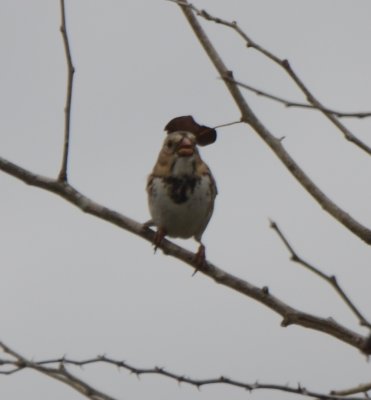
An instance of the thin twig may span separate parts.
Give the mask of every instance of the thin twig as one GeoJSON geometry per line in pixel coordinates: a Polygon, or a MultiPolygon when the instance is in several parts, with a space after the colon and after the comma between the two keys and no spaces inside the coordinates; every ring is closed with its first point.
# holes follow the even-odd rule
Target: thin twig
{"type": "MultiPolygon", "coordinates": [[[[256,300],[283,317],[281,325],[285,327],[294,324],[325,333],[345,342],[367,354],[371,354],[371,343],[368,338],[348,329],[331,318],[321,318],[311,314],[305,313],[290,306],[270,293],[267,287],[260,288],[217,267],[209,261],[198,271],[220,284],[256,300]]],[[[30,185],[41,188],[47,191],[58,195],[67,201],[79,208],[84,212],[95,216],[139,236],[153,244],[155,233],[141,224],[121,214],[95,202],[81,193],[68,183],[37,175],[15,164],[0,157],[0,169],[30,185]]],[[[195,263],[195,254],[169,241],[164,239],[159,247],[163,250],[165,254],[173,256],[194,268],[199,268],[195,263]]]]}
{"type": "Polygon", "coordinates": [[[324,273],[316,267],[309,263],[299,256],[282,232],[278,226],[275,221],[271,221],[270,226],[278,235],[291,255],[291,260],[301,265],[321,278],[331,285],[338,294],[359,320],[360,325],[367,327],[371,330],[371,323],[367,320],[350,299],[343,290],[338,283],[336,277],[333,275],[328,275],[324,273]]]}
{"type": "MultiPolygon", "coordinates": [[[[295,71],[291,67],[289,61],[286,59],[282,59],[260,45],[245,33],[239,26],[236,21],[228,21],[219,17],[212,16],[209,12],[199,9],[185,0],[168,0],[177,4],[184,9],[188,9],[190,12],[194,12],[199,16],[205,19],[228,27],[236,31],[238,35],[242,37],[248,48],[252,48],[259,52],[283,68],[306,97],[306,98],[310,104],[321,112],[341,131],[345,139],[356,145],[370,155],[371,155],[371,148],[366,144],[355,136],[352,132],[339,121],[335,114],[328,111],[326,107],[321,104],[314,96],[295,71]]],[[[220,73],[222,79],[230,78],[235,79],[231,76],[229,76],[224,73],[220,73]]]]}
{"type": "Polygon", "coordinates": [[[67,31],[65,13],[65,0],[60,0],[61,16],[61,24],[60,31],[62,35],[66,58],[67,66],[67,88],[65,108],[64,110],[65,114],[64,135],[64,142],[62,162],[61,169],[58,178],[60,181],[67,182],[68,178],[67,174],[69,151],[70,134],[71,116],[72,93],[73,91],[73,81],[75,69],[73,65],[69,41],[67,31]]]}
{"type": "MultiPolygon", "coordinates": [[[[158,375],[166,377],[179,383],[186,383],[197,388],[204,386],[221,384],[241,388],[251,392],[257,390],[273,390],[296,394],[303,396],[326,400],[338,400],[342,398],[334,393],[328,394],[320,393],[307,389],[299,384],[295,388],[294,386],[255,382],[251,383],[240,381],[222,376],[214,378],[204,379],[197,379],[182,375],[166,370],[165,368],[156,366],[152,368],[141,368],[133,366],[126,362],[121,360],[116,360],[106,356],[99,356],[84,360],[77,360],[69,359],[65,357],[34,362],[32,363],[40,367],[52,365],[67,367],[68,366],[75,366],[82,367],[88,365],[101,363],[113,365],[118,368],[122,368],[137,376],[146,375],[158,375]]],[[[17,359],[12,363],[15,367],[24,360],[17,359]]],[[[350,397],[346,400],[363,400],[363,398],[354,397],[350,397]]],[[[6,359],[3,364],[10,363],[6,359]]],[[[24,364],[23,369],[29,366],[24,364]]],[[[15,371],[20,370],[19,366],[15,371]]],[[[2,364],[0,359],[0,366],[2,364]]]]}
{"type": "Polygon", "coordinates": [[[325,117],[343,133],[344,138],[357,146],[371,156],[371,148],[362,141],[355,136],[347,127],[340,122],[338,118],[332,114],[326,111],[326,108],[317,100],[297,74],[292,68],[288,60],[282,60],[281,65],[286,71],[305,95],[310,104],[317,108],[325,117]]]}
{"type": "Polygon", "coordinates": [[[244,122],[240,120],[238,121],[234,121],[229,123],[225,123],[220,125],[215,126],[211,129],[215,129],[224,127],[228,127],[236,124],[240,124],[244,122]]]}
{"type": "Polygon", "coordinates": [[[311,104],[292,101],[267,92],[267,91],[262,90],[236,80],[230,79],[230,81],[245,89],[246,89],[258,95],[280,103],[284,105],[289,108],[303,108],[311,110],[324,111],[328,113],[332,114],[340,118],[365,118],[371,116],[371,112],[342,112],[328,108],[323,108],[317,107],[311,104]]]}
{"type": "MultiPolygon", "coordinates": [[[[0,348],[6,353],[15,358],[14,364],[15,368],[12,372],[13,373],[17,372],[25,368],[33,369],[41,373],[64,383],[91,400],[115,400],[114,398],[94,388],[90,385],[75,376],[65,369],[64,363],[60,363],[55,367],[46,367],[39,363],[31,361],[1,342],[0,343],[0,348]]],[[[6,374],[10,374],[7,370],[6,374]]],[[[5,361],[9,363],[9,360],[5,361]]]]}

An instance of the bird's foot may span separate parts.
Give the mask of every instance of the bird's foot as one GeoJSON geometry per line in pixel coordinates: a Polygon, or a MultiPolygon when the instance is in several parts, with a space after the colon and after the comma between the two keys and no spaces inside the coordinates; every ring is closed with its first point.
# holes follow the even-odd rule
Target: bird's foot
{"type": "Polygon", "coordinates": [[[156,232],[153,240],[154,248],[154,252],[156,252],[166,234],[166,231],[162,228],[158,228],[156,232]]]}
{"type": "Polygon", "coordinates": [[[200,245],[197,252],[194,257],[194,259],[193,261],[196,267],[192,275],[193,276],[201,269],[205,266],[206,261],[206,257],[205,246],[202,244],[200,244],[200,245]]]}
{"type": "MultiPolygon", "coordinates": [[[[154,246],[154,252],[156,252],[166,234],[166,231],[162,228],[158,228],[156,231],[153,239],[152,242],[154,246]]],[[[150,220],[142,224],[142,231],[146,231],[150,228],[156,225],[155,224],[152,220],[150,220]]]]}

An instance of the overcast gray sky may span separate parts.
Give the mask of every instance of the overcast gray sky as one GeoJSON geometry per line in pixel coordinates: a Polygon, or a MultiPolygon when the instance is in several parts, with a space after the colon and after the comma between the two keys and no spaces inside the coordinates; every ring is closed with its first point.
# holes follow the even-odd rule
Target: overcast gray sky
{"type": "MultiPolygon", "coordinates": [[[[330,337],[298,327],[280,328],[280,318],[259,304],[217,284],[200,274],[191,279],[192,270],[181,262],[154,251],[146,241],[85,214],[52,194],[30,187],[1,172],[0,287],[1,340],[30,358],[53,358],[64,354],[77,359],[104,353],[139,367],[163,366],[177,373],[201,379],[223,375],[243,381],[300,384],[321,392],[355,385],[370,379],[371,365],[354,349],[330,337]]],[[[192,114],[198,122],[213,126],[239,119],[238,111],[177,6],[168,1],[66,0],[69,37],[76,71],[73,102],[71,148],[69,172],[70,182],[90,198],[144,223],[149,217],[144,187],[164,138],[163,127],[174,116],[192,114]]],[[[218,142],[200,151],[216,177],[219,191],[215,212],[204,237],[208,258],[220,267],[256,285],[269,287],[271,292],[297,308],[324,317],[331,316],[355,330],[367,334],[329,286],[310,273],[291,263],[287,251],[269,226],[269,217],[277,221],[299,254],[329,274],[335,274],[347,293],[370,319],[370,249],[323,211],[291,176],[256,134],[248,126],[237,125],[219,130],[218,142]]],[[[344,111],[371,110],[370,1],[348,1],[241,0],[221,1],[194,0],[194,4],[228,20],[236,20],[253,39],[281,57],[289,59],[293,68],[325,105],[344,111]]],[[[0,0],[0,110],[0,155],[37,173],[56,177],[61,159],[66,81],[66,65],[61,37],[59,0],[0,0]]],[[[285,136],[284,145],[305,170],[332,199],[367,226],[371,226],[370,158],[344,140],[339,132],[317,112],[291,109],[246,92],[250,105],[277,137],[285,136]]],[[[158,377],[136,377],[109,367],[94,366],[85,368],[80,375],[96,387],[121,399],[204,399],[287,398],[286,394],[257,392],[250,395],[240,389],[219,386],[197,389],[158,377]]],[[[282,70],[249,48],[228,28],[202,21],[226,63],[239,80],[293,100],[304,100],[282,70]]],[[[0,376],[1,399],[81,399],[73,390],[34,372],[22,372],[9,377],[0,376]]],[[[370,145],[371,119],[344,123],[370,145]]],[[[190,240],[177,242],[194,251],[197,243],[190,240]]]]}

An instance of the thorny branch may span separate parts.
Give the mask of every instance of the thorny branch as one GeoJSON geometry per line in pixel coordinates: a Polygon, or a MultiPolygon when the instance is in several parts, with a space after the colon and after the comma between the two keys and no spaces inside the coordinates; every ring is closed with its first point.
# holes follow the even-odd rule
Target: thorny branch
{"type": "MultiPolygon", "coordinates": [[[[102,363],[113,365],[119,368],[125,369],[131,373],[138,376],[145,375],[159,375],[175,381],[178,383],[186,383],[199,389],[204,386],[221,384],[241,388],[249,391],[264,390],[275,390],[323,400],[339,400],[344,398],[339,395],[335,394],[333,390],[330,394],[320,393],[307,389],[299,384],[295,387],[294,386],[255,382],[249,383],[228,378],[223,376],[207,379],[194,379],[190,377],[171,372],[162,367],[144,368],[135,367],[124,361],[111,358],[104,355],[84,360],[75,360],[64,357],[61,358],[32,362],[26,359],[13,351],[8,347],[0,343],[0,347],[7,353],[16,358],[12,360],[6,359],[0,359],[0,366],[12,366],[11,370],[0,371],[0,374],[13,374],[25,368],[31,368],[47,374],[53,376],[56,372],[64,374],[69,377],[72,376],[66,369],[67,366],[75,366],[82,367],[88,365],[102,363]]],[[[94,392],[91,392],[91,396],[94,393],[95,397],[89,398],[102,399],[113,399],[110,397],[100,397],[94,392]]],[[[347,400],[365,400],[360,397],[347,397],[347,400]]],[[[79,379],[79,386],[83,382],[79,379]]],[[[361,394],[361,391],[356,392],[361,394]]]]}
{"type": "Polygon", "coordinates": [[[67,173],[68,163],[69,149],[70,135],[71,113],[72,94],[73,88],[73,81],[75,69],[73,65],[69,41],[67,31],[65,13],[65,0],[60,0],[61,16],[61,24],[60,31],[62,35],[66,58],[67,64],[67,88],[65,108],[64,141],[62,163],[61,168],[58,179],[61,181],[67,181],[68,178],[67,173]]]}
{"type": "Polygon", "coordinates": [[[92,400],[115,400],[114,398],[94,388],[90,385],[75,376],[66,370],[64,363],[56,363],[59,365],[52,367],[46,367],[39,363],[27,359],[4,344],[5,343],[0,342],[0,348],[6,353],[13,357],[16,360],[0,360],[0,366],[5,365],[14,365],[14,370],[2,371],[0,373],[9,375],[26,368],[32,369],[59,381],[69,386],[86,397],[92,400]]]}
{"type": "MultiPolygon", "coordinates": [[[[245,42],[247,47],[254,49],[268,58],[284,69],[287,74],[288,74],[305,96],[310,105],[322,112],[344,135],[345,139],[351,142],[363,150],[368,154],[371,155],[371,148],[366,144],[355,136],[348,128],[339,121],[336,114],[331,112],[319,102],[293,69],[287,59],[282,59],[260,45],[245,33],[239,26],[236,21],[230,21],[217,17],[213,16],[207,11],[199,9],[185,0],[168,0],[177,4],[181,7],[188,10],[188,21],[190,15],[194,13],[199,16],[205,19],[228,27],[234,30],[245,42]]],[[[223,71],[216,67],[224,80],[230,79],[234,81],[233,76],[226,75],[227,70],[223,71]]],[[[354,116],[359,116],[359,113],[355,113],[354,116]]],[[[202,36],[206,37],[205,32],[202,36]]],[[[200,40],[201,37],[196,34],[200,40]]]]}
{"type": "Polygon", "coordinates": [[[273,230],[275,230],[278,235],[283,242],[286,247],[291,254],[291,260],[301,265],[307,269],[323,279],[332,286],[346,304],[356,316],[359,320],[360,325],[371,329],[371,324],[363,315],[353,303],[338,283],[336,277],[333,275],[327,275],[317,268],[301,258],[293,248],[278,226],[273,220],[270,225],[273,230]]]}
{"type": "MultiPolygon", "coordinates": [[[[194,13],[195,8],[186,1],[182,1],[170,0],[177,3],[182,10],[186,18],[190,24],[197,38],[217,70],[219,74],[223,79],[230,93],[241,113],[241,120],[249,124],[262,139],[272,150],[297,180],[307,191],[321,206],[326,211],[353,233],[368,244],[371,244],[371,230],[363,225],[352,217],[329,198],[320,189],[301,168],[286,150],[283,146],[281,141],[272,134],[263,124],[250,107],[243,96],[238,86],[232,82],[233,78],[233,74],[226,66],[205,32],[194,13]]],[[[282,61],[247,37],[235,23],[226,23],[225,24],[232,27],[245,37],[250,46],[257,49],[268,57],[285,67],[301,86],[303,90],[307,90],[293,72],[286,59],[282,61]]],[[[201,14],[206,12],[197,10],[201,14]]],[[[216,21],[221,23],[219,19],[216,21]]]]}

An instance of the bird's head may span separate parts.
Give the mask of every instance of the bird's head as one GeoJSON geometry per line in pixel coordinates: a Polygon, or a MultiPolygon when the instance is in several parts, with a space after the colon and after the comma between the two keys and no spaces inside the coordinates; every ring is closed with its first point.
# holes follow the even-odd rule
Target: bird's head
{"type": "Polygon", "coordinates": [[[200,157],[196,140],[196,136],[192,133],[185,131],[176,131],[167,135],[166,139],[165,139],[153,172],[158,176],[179,175],[186,175],[193,174],[202,161],[200,157]]]}
{"type": "Polygon", "coordinates": [[[196,140],[195,135],[189,132],[183,131],[177,131],[168,135],[165,140],[163,146],[162,150],[166,155],[178,157],[190,157],[197,153],[196,140]]]}

